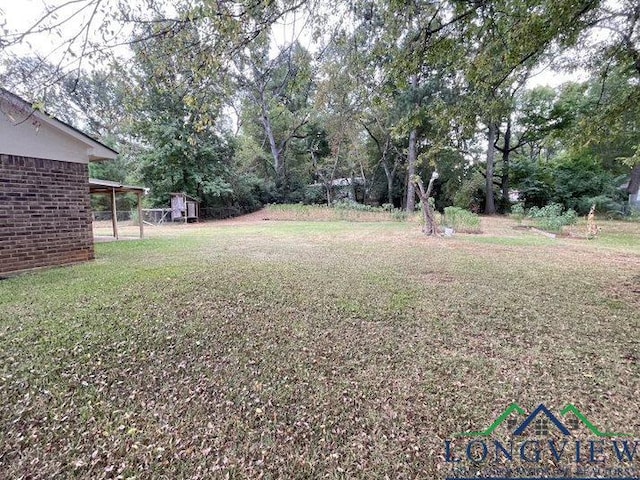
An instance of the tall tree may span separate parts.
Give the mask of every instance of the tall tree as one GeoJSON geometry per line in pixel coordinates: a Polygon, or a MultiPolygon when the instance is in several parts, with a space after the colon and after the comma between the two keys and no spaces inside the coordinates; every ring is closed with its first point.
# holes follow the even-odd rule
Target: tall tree
{"type": "Polygon", "coordinates": [[[140,32],[141,38],[151,38],[135,44],[134,57],[129,74],[130,83],[127,103],[133,122],[133,131],[144,152],[141,156],[140,172],[145,183],[152,188],[152,199],[155,204],[165,205],[170,192],[183,191],[202,200],[204,207],[232,194],[230,182],[233,172],[229,163],[232,153],[231,146],[220,128],[220,118],[225,99],[228,95],[227,86],[224,79],[211,74],[210,67],[217,71],[217,66],[210,65],[211,59],[201,42],[198,30],[184,27],[180,32],[166,36],[149,36],[147,30],[158,28],[155,24],[146,27],[140,32]]]}
{"type": "Polygon", "coordinates": [[[462,36],[467,40],[467,50],[471,55],[471,61],[463,69],[469,84],[470,94],[467,99],[466,105],[480,113],[479,119],[487,126],[487,142],[485,196],[485,213],[491,214],[496,212],[494,196],[494,169],[496,129],[510,114],[511,85],[520,83],[523,76],[544,57],[561,46],[572,45],[578,40],[580,34],[594,17],[599,2],[592,0],[583,0],[576,2],[572,0],[533,2],[526,0],[503,0],[485,4],[468,19],[462,36]]]}
{"type": "Polygon", "coordinates": [[[238,56],[236,63],[237,72],[235,79],[245,100],[243,117],[249,122],[257,120],[265,139],[272,158],[274,178],[277,186],[287,191],[286,178],[287,174],[286,163],[287,149],[292,141],[304,139],[307,134],[305,128],[311,119],[310,100],[314,88],[311,67],[311,56],[299,43],[294,43],[279,51],[275,57],[270,57],[269,35],[262,34],[251,48],[247,48],[244,55],[238,56]]]}
{"type": "MultiPolygon", "coordinates": [[[[418,131],[416,125],[412,125],[410,130],[407,159],[407,175],[409,179],[407,187],[406,210],[411,213],[415,210],[415,199],[416,193],[415,186],[417,183],[412,180],[416,176],[417,150],[417,140],[418,131]]],[[[418,82],[418,78],[416,74],[411,76],[410,85],[411,89],[414,94],[413,96],[417,97],[418,82]]],[[[419,100],[417,100],[415,106],[419,108],[419,100]]]]}
{"type": "Polygon", "coordinates": [[[131,47],[152,40],[172,37],[187,29],[198,33],[199,41],[190,47],[207,53],[209,66],[217,65],[222,69],[259,35],[288,14],[307,7],[312,11],[314,0],[279,0],[267,2],[257,2],[253,0],[179,0],[170,4],[161,0],[149,0],[142,2],[91,0],[72,0],[61,2],[45,0],[42,12],[30,26],[17,30],[2,24],[0,40],[0,60],[15,58],[17,54],[12,47],[46,35],[51,42],[51,50],[43,55],[55,58],[54,66],[37,91],[32,94],[39,97],[43,90],[67,76],[77,79],[88,64],[104,64],[105,57],[120,56],[119,51],[123,45],[131,47]],[[137,34],[128,36],[132,30],[137,34]]]}

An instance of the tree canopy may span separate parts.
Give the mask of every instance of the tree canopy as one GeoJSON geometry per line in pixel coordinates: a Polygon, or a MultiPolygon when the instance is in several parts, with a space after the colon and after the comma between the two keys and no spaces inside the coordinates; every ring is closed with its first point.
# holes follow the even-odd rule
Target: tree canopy
{"type": "Polygon", "coordinates": [[[332,9],[310,0],[238,1],[180,0],[169,7],[162,1],[72,0],[54,2],[28,26],[16,27],[8,17],[0,40],[3,86],[29,98],[37,105],[121,150],[118,168],[102,170],[103,176],[124,176],[151,187],[150,203],[164,205],[170,191],[184,191],[200,199],[212,215],[222,206],[247,211],[267,202],[332,202],[343,198],[413,210],[418,199],[413,175],[429,178],[434,170],[440,173],[432,185],[438,209],[453,205],[487,213],[506,212],[515,200],[534,207],[557,201],[584,214],[592,203],[613,213],[625,210],[624,182],[636,178],[640,155],[640,5],[629,0],[504,0],[488,2],[458,0],[387,2],[372,0],[336,2],[332,9]],[[567,78],[566,83],[535,84],[542,70],[567,78]],[[52,44],[48,52],[34,47],[25,55],[24,45],[45,35],[52,44]]]}

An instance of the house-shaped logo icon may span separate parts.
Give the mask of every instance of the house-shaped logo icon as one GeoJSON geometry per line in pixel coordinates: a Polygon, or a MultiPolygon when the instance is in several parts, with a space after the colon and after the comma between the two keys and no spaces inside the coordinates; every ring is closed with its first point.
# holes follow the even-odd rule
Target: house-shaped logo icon
{"type": "MultiPolygon", "coordinates": [[[[526,417],[511,433],[515,436],[520,436],[524,435],[528,428],[539,423],[551,424],[556,427],[561,434],[567,436],[572,435],[571,430],[577,428],[580,424],[597,437],[631,437],[632,435],[624,433],[604,432],[600,430],[592,423],[587,418],[579,409],[572,404],[568,404],[560,411],[560,415],[565,422],[561,421],[558,416],[554,415],[544,404],[540,404],[537,408],[526,417]],[[563,418],[572,413],[573,417],[563,418]],[[565,424],[572,425],[570,430],[565,424]]],[[[522,416],[526,415],[525,410],[517,404],[513,403],[506,408],[494,421],[491,425],[484,430],[478,431],[470,431],[453,435],[456,437],[484,437],[492,435],[496,429],[505,423],[511,426],[517,424],[517,419],[513,416],[522,416]]],[[[542,433],[536,430],[536,434],[540,435],[542,433]]],[[[544,434],[547,434],[546,427],[544,434]]]]}
{"type": "Polygon", "coordinates": [[[523,435],[527,429],[538,417],[543,415],[545,417],[564,435],[571,435],[571,433],[557,417],[551,413],[551,412],[544,404],[540,404],[516,429],[513,433],[516,436],[523,435]]]}

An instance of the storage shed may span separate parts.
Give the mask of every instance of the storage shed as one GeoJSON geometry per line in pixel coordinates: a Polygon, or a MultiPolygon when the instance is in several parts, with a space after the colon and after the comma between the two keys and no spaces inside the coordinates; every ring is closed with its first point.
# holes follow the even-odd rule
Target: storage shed
{"type": "Polygon", "coordinates": [[[182,221],[186,223],[190,221],[194,221],[197,222],[199,217],[199,205],[197,199],[182,192],[180,193],[171,193],[171,217],[172,221],[182,221]]]}
{"type": "Polygon", "coordinates": [[[0,275],[41,267],[66,264],[90,260],[94,257],[88,166],[89,162],[116,158],[117,152],[69,125],[41,111],[34,109],[31,104],[11,92],[0,88],[0,275]]]}

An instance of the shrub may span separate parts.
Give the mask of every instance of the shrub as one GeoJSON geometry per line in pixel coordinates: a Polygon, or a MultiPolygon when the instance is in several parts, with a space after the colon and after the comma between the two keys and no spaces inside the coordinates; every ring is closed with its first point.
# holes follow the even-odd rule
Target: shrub
{"type": "Polygon", "coordinates": [[[338,212],[339,219],[349,220],[353,219],[349,212],[360,212],[383,213],[390,214],[392,220],[397,221],[404,221],[408,218],[408,214],[402,210],[394,208],[392,204],[384,204],[379,207],[363,204],[347,199],[333,201],[333,206],[338,212]]]}
{"type": "Polygon", "coordinates": [[[472,176],[464,180],[459,188],[454,195],[453,202],[455,207],[466,208],[476,211],[480,210],[485,197],[485,179],[478,171],[472,176]]]}
{"type": "Polygon", "coordinates": [[[511,206],[511,217],[515,219],[520,223],[525,216],[525,213],[524,204],[522,203],[517,203],[511,206]]]}
{"type": "Polygon", "coordinates": [[[352,200],[346,199],[337,200],[332,202],[332,206],[337,209],[340,210],[368,211],[383,210],[380,208],[376,209],[376,208],[369,205],[359,203],[352,200]]]}
{"type": "Polygon", "coordinates": [[[592,205],[596,204],[596,212],[603,213],[610,217],[621,217],[624,215],[626,204],[624,201],[619,201],[606,195],[598,195],[598,196],[580,199],[580,210],[588,212],[592,205]]]}
{"type": "Polygon", "coordinates": [[[327,204],[326,193],[324,187],[320,185],[306,185],[303,190],[303,197],[302,202],[306,204],[327,204]]]}
{"type": "Polygon", "coordinates": [[[640,209],[632,207],[631,207],[628,212],[627,216],[622,218],[625,220],[628,221],[636,222],[640,222],[640,209]]]}
{"type": "Polygon", "coordinates": [[[533,219],[536,225],[541,229],[557,233],[561,232],[564,226],[574,224],[577,220],[577,215],[575,211],[571,209],[564,211],[564,207],[560,204],[556,203],[552,203],[542,208],[532,207],[528,212],[527,217],[533,219]]]}
{"type": "Polygon", "coordinates": [[[468,233],[480,233],[480,216],[459,207],[451,206],[444,209],[444,225],[457,231],[468,233]]]}

